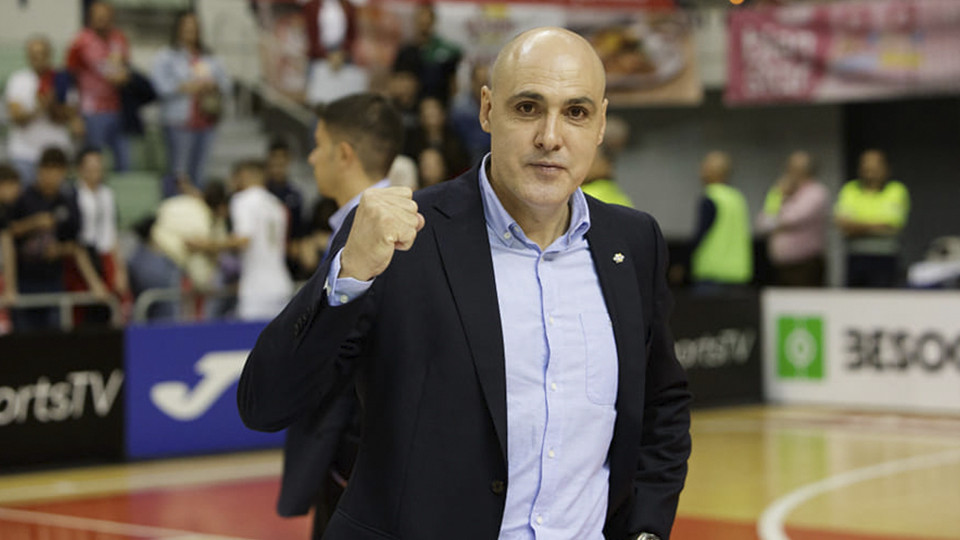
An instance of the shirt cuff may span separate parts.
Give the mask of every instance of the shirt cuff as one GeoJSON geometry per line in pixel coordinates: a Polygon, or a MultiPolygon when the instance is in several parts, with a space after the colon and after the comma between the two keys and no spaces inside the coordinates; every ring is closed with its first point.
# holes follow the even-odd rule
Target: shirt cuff
{"type": "Polygon", "coordinates": [[[366,281],[362,281],[351,278],[342,278],[338,277],[341,269],[341,260],[342,248],[331,262],[331,266],[324,285],[324,291],[327,297],[329,305],[333,307],[341,306],[350,302],[362,295],[372,286],[373,279],[366,281]]]}

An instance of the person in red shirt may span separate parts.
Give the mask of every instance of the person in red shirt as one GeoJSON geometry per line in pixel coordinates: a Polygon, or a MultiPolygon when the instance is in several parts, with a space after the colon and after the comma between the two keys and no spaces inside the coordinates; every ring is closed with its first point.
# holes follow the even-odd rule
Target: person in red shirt
{"type": "Polygon", "coordinates": [[[115,169],[121,171],[129,168],[129,144],[122,130],[120,88],[130,81],[129,56],[129,44],[124,34],[113,26],[113,8],[105,2],[98,1],[91,4],[88,11],[88,26],[79,33],[71,45],[67,57],[67,66],[76,79],[80,96],[80,109],[86,124],[86,145],[92,147],[109,148],[112,152],[115,169]]]}

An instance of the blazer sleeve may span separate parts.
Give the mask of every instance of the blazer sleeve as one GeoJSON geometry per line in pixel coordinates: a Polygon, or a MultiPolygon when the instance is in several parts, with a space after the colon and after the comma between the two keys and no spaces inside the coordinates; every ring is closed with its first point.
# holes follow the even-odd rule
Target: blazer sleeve
{"type": "MultiPolygon", "coordinates": [[[[324,287],[331,260],[325,260],[287,306],[262,332],[246,361],[239,383],[237,397],[240,415],[247,428],[263,431],[277,431],[287,427],[304,414],[322,410],[332,405],[343,389],[352,382],[356,364],[361,355],[363,338],[373,305],[371,290],[349,303],[334,308],[328,304],[324,287]]],[[[344,246],[352,221],[352,214],[335,238],[331,252],[337,252],[344,246]]]]}
{"type": "Polygon", "coordinates": [[[669,318],[672,307],[672,297],[666,282],[667,256],[666,243],[655,221],[651,220],[655,242],[656,262],[652,288],[654,299],[652,326],[648,346],[649,353],[645,379],[645,401],[640,456],[634,480],[635,497],[628,521],[628,530],[634,539],[641,532],[653,533],[665,540],[669,538],[676,512],[680,493],[684,486],[691,447],[689,406],[691,401],[685,372],[676,357],[673,338],[669,328],[669,318]]]}

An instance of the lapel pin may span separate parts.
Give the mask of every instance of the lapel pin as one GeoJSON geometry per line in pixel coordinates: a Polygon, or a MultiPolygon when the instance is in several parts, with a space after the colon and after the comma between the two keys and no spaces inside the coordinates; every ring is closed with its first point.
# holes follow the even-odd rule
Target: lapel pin
{"type": "Polygon", "coordinates": [[[622,253],[618,252],[613,256],[613,261],[617,264],[618,264],[622,263],[625,259],[624,255],[622,253]]]}

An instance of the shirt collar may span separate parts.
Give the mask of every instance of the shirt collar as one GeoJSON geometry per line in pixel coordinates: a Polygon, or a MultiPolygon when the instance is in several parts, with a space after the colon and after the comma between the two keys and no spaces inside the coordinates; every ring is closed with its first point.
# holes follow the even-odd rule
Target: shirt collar
{"type": "MultiPolygon", "coordinates": [[[[347,216],[359,203],[363,192],[361,192],[332,214],[328,221],[334,235],[338,232],[347,216]]],[[[369,187],[379,189],[389,187],[390,183],[390,179],[384,179],[369,187]]]]}
{"type": "MultiPolygon", "coordinates": [[[[516,222],[505,209],[492,187],[486,172],[486,167],[490,157],[489,152],[483,159],[480,166],[479,177],[484,213],[488,228],[492,231],[501,243],[509,247],[521,245],[539,250],[538,246],[533,242],[529,240],[516,222]]],[[[552,244],[550,248],[561,251],[570,247],[572,243],[581,239],[589,229],[591,224],[588,205],[582,190],[578,187],[570,197],[571,215],[570,224],[566,232],[552,244]]]]}

